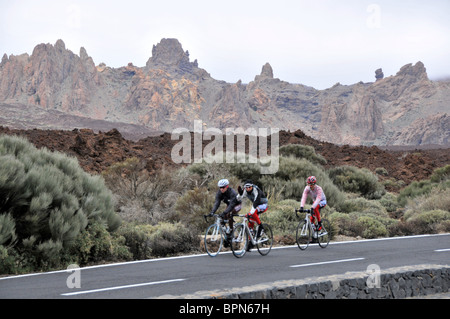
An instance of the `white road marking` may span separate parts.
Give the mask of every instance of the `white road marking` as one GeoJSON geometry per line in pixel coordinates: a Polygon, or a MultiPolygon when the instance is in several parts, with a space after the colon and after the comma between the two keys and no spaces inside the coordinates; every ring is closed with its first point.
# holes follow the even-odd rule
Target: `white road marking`
{"type": "Polygon", "coordinates": [[[446,249],[441,249],[433,250],[436,252],[445,252],[450,251],[450,248],[446,249]]]}
{"type": "Polygon", "coordinates": [[[336,263],[350,262],[353,261],[363,260],[366,258],[352,258],[350,259],[345,259],[332,261],[328,261],[313,263],[304,264],[296,265],[292,265],[289,267],[293,268],[304,267],[320,265],[336,263]]]}
{"type": "Polygon", "coordinates": [[[120,286],[104,288],[89,290],[83,291],[79,291],[68,293],[64,293],[60,295],[64,296],[70,296],[84,294],[94,293],[108,291],[112,290],[125,289],[137,287],[155,285],[169,283],[183,281],[187,279],[171,279],[173,280],[168,280],[152,282],[145,283],[135,284],[120,286]]]}

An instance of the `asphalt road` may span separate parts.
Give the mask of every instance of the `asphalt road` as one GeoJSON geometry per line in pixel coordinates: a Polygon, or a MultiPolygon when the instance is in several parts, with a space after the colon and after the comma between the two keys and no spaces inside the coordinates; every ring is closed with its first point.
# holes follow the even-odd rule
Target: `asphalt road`
{"type": "Polygon", "coordinates": [[[295,246],[275,248],[266,256],[261,256],[256,249],[239,259],[228,253],[222,253],[213,258],[206,255],[196,255],[95,266],[78,269],[0,278],[0,299],[12,298],[17,299],[68,299],[95,298],[106,299],[149,298],[167,295],[179,295],[193,293],[197,291],[239,287],[281,280],[300,279],[319,276],[341,274],[351,271],[366,271],[369,265],[376,264],[383,270],[387,268],[423,264],[450,264],[450,234],[441,234],[331,243],[325,250],[314,244],[310,245],[307,250],[301,251],[295,246]]]}

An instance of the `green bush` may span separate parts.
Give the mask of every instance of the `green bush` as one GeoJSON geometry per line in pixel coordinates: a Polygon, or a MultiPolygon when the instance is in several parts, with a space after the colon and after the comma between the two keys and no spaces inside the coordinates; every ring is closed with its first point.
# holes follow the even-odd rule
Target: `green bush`
{"type": "Polygon", "coordinates": [[[299,144],[290,144],[279,147],[279,153],[281,156],[288,157],[292,156],[298,159],[305,159],[315,164],[319,164],[323,165],[327,163],[326,159],[320,154],[316,154],[315,150],[312,146],[308,146],[299,144]]]}
{"type": "Polygon", "coordinates": [[[64,251],[72,246],[81,232],[89,225],[95,222],[104,224],[109,231],[114,231],[120,224],[120,220],[114,210],[114,205],[111,192],[107,189],[102,178],[98,176],[92,176],[84,172],[80,167],[76,159],[57,152],[51,152],[46,149],[37,149],[24,138],[2,135],[0,139],[0,236],[1,245],[11,246],[21,257],[20,263],[22,268],[26,268],[28,263],[36,270],[58,267],[64,255],[64,251]]]}
{"type": "Polygon", "coordinates": [[[342,235],[346,236],[353,237],[361,236],[363,230],[361,226],[357,223],[357,219],[349,214],[337,212],[333,212],[335,213],[330,214],[329,218],[334,230],[336,235],[342,235]]]}
{"type": "Polygon", "coordinates": [[[152,251],[150,243],[150,236],[154,228],[153,226],[149,225],[136,225],[129,223],[125,223],[119,228],[118,232],[125,238],[125,244],[129,249],[135,260],[149,259],[152,255],[151,256],[152,251]]]}
{"type": "Polygon", "coordinates": [[[98,262],[130,260],[132,259],[132,254],[126,244],[126,239],[117,232],[113,233],[108,232],[104,225],[98,222],[87,225],[89,226],[79,234],[75,243],[70,249],[70,254],[65,258],[72,258],[75,256],[75,263],[81,266],[98,262]]]}
{"type": "MultiPolygon", "coordinates": [[[[195,188],[186,192],[186,193],[177,200],[175,207],[176,212],[175,221],[180,222],[186,225],[197,231],[203,230],[208,225],[204,220],[203,216],[209,213],[213,207],[216,193],[210,192],[204,187],[201,188],[195,188]]],[[[224,204],[222,204],[222,208],[225,208],[224,204]]]]}
{"type": "Polygon", "coordinates": [[[387,192],[379,201],[379,202],[387,211],[388,212],[394,212],[400,207],[397,200],[397,196],[391,193],[387,192]]]}
{"type": "Polygon", "coordinates": [[[299,202],[294,200],[283,200],[273,205],[270,205],[268,211],[260,216],[263,223],[267,223],[271,225],[274,236],[282,237],[285,239],[281,240],[286,244],[295,244],[295,234],[296,228],[300,220],[295,213],[295,209],[299,209],[299,202]]]}
{"type": "Polygon", "coordinates": [[[388,176],[388,171],[383,167],[378,167],[375,169],[375,173],[382,176],[388,176]]]}
{"type": "Polygon", "coordinates": [[[433,172],[432,176],[430,178],[431,182],[436,183],[437,183],[449,180],[450,178],[450,164],[443,167],[435,169],[433,172]]]}
{"type": "Polygon", "coordinates": [[[368,239],[386,236],[388,233],[385,225],[375,218],[374,218],[370,216],[362,216],[357,219],[357,223],[359,224],[362,229],[362,234],[360,235],[364,238],[368,238],[368,239]]]}
{"type": "Polygon", "coordinates": [[[410,228],[414,229],[416,234],[424,234],[446,232],[450,232],[450,212],[442,210],[432,210],[430,211],[425,211],[412,213],[407,215],[405,213],[405,221],[409,226],[410,228]]]}
{"type": "Polygon", "coordinates": [[[374,214],[374,215],[378,215],[383,217],[387,217],[388,215],[386,210],[380,202],[376,200],[369,200],[365,198],[361,197],[346,199],[340,207],[340,211],[344,213],[359,212],[359,213],[366,212],[370,212],[374,214]]]}
{"type": "Polygon", "coordinates": [[[331,179],[342,191],[359,194],[369,199],[380,199],[385,192],[384,187],[378,181],[377,176],[365,168],[360,169],[352,166],[340,166],[328,170],[328,174],[331,179]]]}
{"type": "Polygon", "coordinates": [[[162,257],[199,250],[200,244],[200,237],[189,227],[181,223],[159,223],[149,237],[152,254],[157,257],[162,257]]]}
{"type": "Polygon", "coordinates": [[[409,198],[412,198],[417,197],[422,195],[426,195],[430,193],[432,188],[435,186],[430,180],[423,180],[421,181],[414,181],[409,185],[400,191],[399,195],[397,198],[400,206],[405,206],[409,198]]]}

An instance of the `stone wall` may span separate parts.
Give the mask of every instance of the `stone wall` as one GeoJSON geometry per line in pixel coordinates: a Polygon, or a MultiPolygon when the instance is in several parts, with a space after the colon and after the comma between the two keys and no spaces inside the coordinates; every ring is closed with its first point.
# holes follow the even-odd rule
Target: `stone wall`
{"type": "Polygon", "coordinates": [[[298,280],[289,280],[266,283],[239,288],[209,291],[199,291],[194,294],[178,296],[165,295],[159,298],[188,298],[227,299],[394,299],[429,295],[439,293],[445,293],[449,291],[450,283],[450,265],[416,265],[410,266],[393,268],[382,270],[376,267],[364,272],[351,272],[340,275],[317,277],[298,280]]]}

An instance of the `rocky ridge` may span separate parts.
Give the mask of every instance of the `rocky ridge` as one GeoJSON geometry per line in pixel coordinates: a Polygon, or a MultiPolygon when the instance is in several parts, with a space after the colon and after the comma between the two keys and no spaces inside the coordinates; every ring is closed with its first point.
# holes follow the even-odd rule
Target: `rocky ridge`
{"type": "MultiPolygon", "coordinates": [[[[63,41],[59,40],[54,44],[38,44],[31,54],[3,56],[0,65],[0,101],[10,109],[21,108],[20,115],[27,109],[31,124],[36,110],[52,113],[62,112],[68,115],[115,123],[122,133],[122,123],[144,127],[148,131],[171,132],[174,128],[183,127],[193,130],[193,120],[200,120],[204,127],[226,128],[275,127],[285,130],[295,131],[299,129],[318,140],[339,144],[360,145],[422,145],[429,144],[450,145],[449,134],[450,82],[434,82],[429,80],[423,63],[409,64],[402,67],[396,75],[385,77],[381,68],[375,71],[376,82],[370,83],[357,83],[353,85],[337,85],[325,90],[319,90],[300,84],[292,84],[274,77],[274,72],[269,63],[263,65],[261,74],[249,83],[226,83],[212,78],[206,70],[200,68],[197,60],[190,62],[189,54],[176,39],[163,39],[152,49],[152,55],[144,67],[136,67],[132,63],[120,68],[111,68],[103,64],[96,66],[83,47],[77,55],[66,49],[63,41]]],[[[10,117],[2,122],[13,128],[19,128],[24,119],[10,117]]],[[[49,122],[35,127],[60,129],[49,122]]],[[[94,123],[87,127],[98,131],[94,123]]],[[[74,126],[62,127],[71,130],[74,126]]]]}

